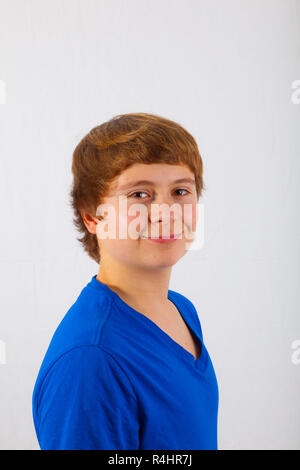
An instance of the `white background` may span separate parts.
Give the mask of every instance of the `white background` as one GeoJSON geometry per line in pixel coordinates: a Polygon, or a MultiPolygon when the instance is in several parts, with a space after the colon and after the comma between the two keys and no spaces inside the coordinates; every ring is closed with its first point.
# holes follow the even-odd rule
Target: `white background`
{"type": "Polygon", "coordinates": [[[88,257],[76,240],[78,234],[73,227],[69,198],[72,152],[79,141],[90,129],[117,114],[132,112],[156,113],[179,122],[196,138],[204,163],[205,244],[202,250],[191,251],[174,266],[170,286],[188,297],[197,308],[207,347],[212,357],[220,388],[219,449],[300,449],[300,365],[292,362],[292,341],[300,339],[299,236],[300,105],[291,101],[293,81],[300,79],[300,0],[294,0],[0,0],[0,78],[6,86],[6,102],[0,105],[0,190],[1,203],[0,264],[0,340],[5,342],[6,364],[0,364],[0,448],[5,449],[38,449],[32,418],[31,401],[33,387],[41,362],[54,330],[81,290],[98,270],[98,265],[88,257]]]}

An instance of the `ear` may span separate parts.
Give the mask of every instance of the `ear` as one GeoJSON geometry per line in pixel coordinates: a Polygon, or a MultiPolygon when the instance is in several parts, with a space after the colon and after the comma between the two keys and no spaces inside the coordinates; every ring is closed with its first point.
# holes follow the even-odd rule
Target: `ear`
{"type": "Polygon", "coordinates": [[[82,210],[81,209],[80,213],[83,221],[88,231],[93,234],[96,234],[97,225],[99,220],[94,216],[90,215],[89,213],[82,210]]]}

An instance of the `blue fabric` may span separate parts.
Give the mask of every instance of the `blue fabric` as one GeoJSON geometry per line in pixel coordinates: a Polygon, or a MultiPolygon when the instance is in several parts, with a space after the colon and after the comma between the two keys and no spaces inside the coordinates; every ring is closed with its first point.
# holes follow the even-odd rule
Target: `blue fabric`
{"type": "Polygon", "coordinates": [[[114,450],[135,449],[170,450],[217,449],[218,385],[212,362],[204,343],[198,314],[192,302],[180,293],[168,290],[168,299],[174,303],[186,324],[202,344],[201,356],[197,359],[151,320],[131,307],[106,285],[98,281],[95,274],[81,292],[60,323],[53,336],[41,366],[35,385],[32,399],[34,424],[41,449],[103,449],[114,450]]]}

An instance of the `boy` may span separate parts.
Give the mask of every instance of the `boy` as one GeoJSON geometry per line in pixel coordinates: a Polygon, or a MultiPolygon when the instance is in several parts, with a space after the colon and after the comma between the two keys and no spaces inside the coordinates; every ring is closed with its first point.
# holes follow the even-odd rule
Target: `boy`
{"type": "Polygon", "coordinates": [[[99,264],[99,270],[84,288],[61,322],[54,334],[42,363],[33,393],[33,413],[35,428],[41,449],[107,449],[111,450],[140,449],[217,449],[218,386],[212,363],[204,343],[198,314],[192,303],[182,294],[168,289],[172,266],[185,254],[196,225],[196,205],[204,187],[202,176],[202,161],[195,139],[178,124],[159,116],[142,113],[119,115],[90,131],[77,146],[73,154],[71,202],[75,215],[74,223],[83,236],[79,240],[91,258],[99,264]]]}

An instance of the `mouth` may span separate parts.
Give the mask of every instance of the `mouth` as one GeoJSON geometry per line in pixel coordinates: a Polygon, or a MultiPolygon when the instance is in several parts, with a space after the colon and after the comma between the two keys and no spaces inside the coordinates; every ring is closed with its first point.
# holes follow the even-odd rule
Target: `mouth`
{"type": "Polygon", "coordinates": [[[172,234],[169,236],[151,237],[140,237],[143,239],[154,241],[162,242],[169,241],[174,241],[180,238],[181,234],[172,234]]]}

